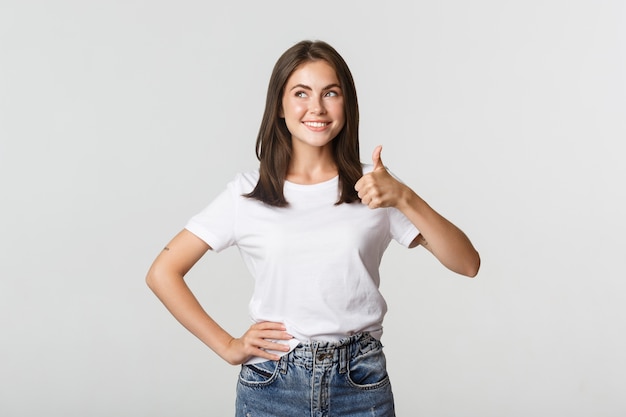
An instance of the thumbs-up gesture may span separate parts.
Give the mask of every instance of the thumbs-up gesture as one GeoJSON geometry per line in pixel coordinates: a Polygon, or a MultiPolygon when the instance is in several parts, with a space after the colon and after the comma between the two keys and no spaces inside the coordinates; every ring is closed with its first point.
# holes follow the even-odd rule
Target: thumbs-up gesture
{"type": "Polygon", "coordinates": [[[355,188],[361,201],[370,208],[393,207],[397,207],[400,202],[406,187],[389,173],[383,165],[381,157],[382,146],[378,145],[374,150],[372,156],[372,162],[374,166],[372,172],[366,174],[359,179],[355,185],[355,188]]]}

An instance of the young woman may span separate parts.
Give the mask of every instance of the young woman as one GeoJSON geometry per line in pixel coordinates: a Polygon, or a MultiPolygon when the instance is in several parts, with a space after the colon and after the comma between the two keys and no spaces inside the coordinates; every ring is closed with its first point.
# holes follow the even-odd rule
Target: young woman
{"type": "Polygon", "coordinates": [[[384,251],[392,239],[407,247],[424,246],[448,269],[472,277],[477,274],[480,262],[478,254],[463,232],[435,211],[410,188],[391,175],[382,164],[380,146],[373,151],[372,164],[361,164],[359,156],[357,95],[350,70],[340,55],[328,43],[303,41],[288,49],[277,61],[270,79],[265,110],[257,140],[258,170],[239,174],[209,206],[188,221],[187,225],[158,255],[147,276],[147,283],[177,320],[228,363],[242,366],[237,387],[236,416],[394,416],[394,403],[380,340],[386,304],[379,291],[379,265],[384,251]],[[256,283],[249,311],[254,322],[243,336],[234,338],[205,312],[185,283],[184,276],[208,250],[220,251],[229,246],[237,246],[256,283]]]}

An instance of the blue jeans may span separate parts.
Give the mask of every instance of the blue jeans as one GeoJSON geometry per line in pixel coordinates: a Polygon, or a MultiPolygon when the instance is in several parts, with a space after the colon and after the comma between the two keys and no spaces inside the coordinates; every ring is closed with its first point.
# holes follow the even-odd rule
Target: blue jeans
{"type": "Polygon", "coordinates": [[[251,365],[242,365],[237,386],[236,417],[371,417],[376,416],[395,417],[393,396],[381,342],[366,333],[353,336],[339,342],[315,342],[301,344],[278,361],[268,361],[251,365]]]}

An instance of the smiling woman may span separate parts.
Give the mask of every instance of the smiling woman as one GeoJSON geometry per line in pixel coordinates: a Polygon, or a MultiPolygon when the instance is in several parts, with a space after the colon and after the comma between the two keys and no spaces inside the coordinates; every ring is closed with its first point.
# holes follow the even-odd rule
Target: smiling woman
{"type": "MultiPolygon", "coordinates": [[[[346,63],[336,50],[326,43],[304,41],[287,50],[277,61],[269,81],[265,111],[257,139],[257,155],[260,161],[260,179],[249,196],[274,206],[283,207],[288,205],[283,193],[286,172],[294,182],[313,183],[316,179],[310,177],[308,172],[296,172],[293,160],[299,156],[294,147],[304,143],[292,140],[292,129],[307,138],[303,131],[313,135],[318,127],[300,125],[304,122],[333,123],[334,137],[331,133],[324,136],[331,139],[330,145],[315,152],[331,152],[331,159],[326,155],[316,160],[329,162],[315,168],[321,170],[317,179],[331,176],[333,171],[338,175],[340,187],[338,203],[349,203],[359,200],[354,185],[362,175],[358,134],[359,117],[357,95],[352,75],[346,63]]],[[[330,129],[318,128],[325,132],[330,129]]]]}
{"type": "Polygon", "coordinates": [[[237,387],[236,415],[275,416],[337,415],[364,416],[395,416],[393,396],[380,337],[387,306],[380,290],[379,266],[384,252],[392,239],[406,247],[424,246],[451,270],[467,276],[477,275],[479,264],[478,254],[464,233],[428,206],[413,190],[393,177],[382,164],[380,147],[375,148],[370,165],[359,161],[358,106],[353,79],[345,62],[331,46],[323,42],[302,41],[279,57],[270,80],[265,111],[257,139],[259,170],[239,174],[211,204],[193,218],[157,257],[148,273],[147,283],[175,317],[187,328],[228,363],[242,366],[237,387]],[[242,337],[234,338],[205,312],[184,282],[184,276],[208,250],[218,251],[236,245],[256,282],[249,310],[254,322],[242,337]]]}
{"type": "MultiPolygon", "coordinates": [[[[293,155],[300,155],[304,152],[316,154],[320,157],[323,152],[332,155],[331,142],[345,126],[344,102],[341,88],[334,69],[325,61],[320,60],[305,63],[296,69],[287,82],[282,101],[282,110],[281,114],[292,137],[292,148],[299,148],[293,151],[293,155]]],[[[292,158],[286,179],[294,180],[293,176],[303,175],[292,171],[298,164],[292,158]]],[[[332,157],[321,158],[331,163],[332,167],[327,167],[331,171],[336,171],[332,157]]],[[[319,182],[328,178],[312,178],[309,182],[319,182]]],[[[307,155],[307,158],[316,158],[316,155],[307,155]]]]}

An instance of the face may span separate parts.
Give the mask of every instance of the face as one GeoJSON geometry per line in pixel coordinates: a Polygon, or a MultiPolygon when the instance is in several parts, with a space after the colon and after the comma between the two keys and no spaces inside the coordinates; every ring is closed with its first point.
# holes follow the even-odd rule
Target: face
{"type": "Polygon", "coordinates": [[[282,106],[281,117],[284,117],[288,129],[292,136],[292,142],[293,146],[323,147],[329,145],[342,129],[345,123],[344,104],[344,99],[340,84],[334,69],[326,61],[320,60],[305,63],[299,66],[291,75],[287,81],[282,99],[282,106]]]}

